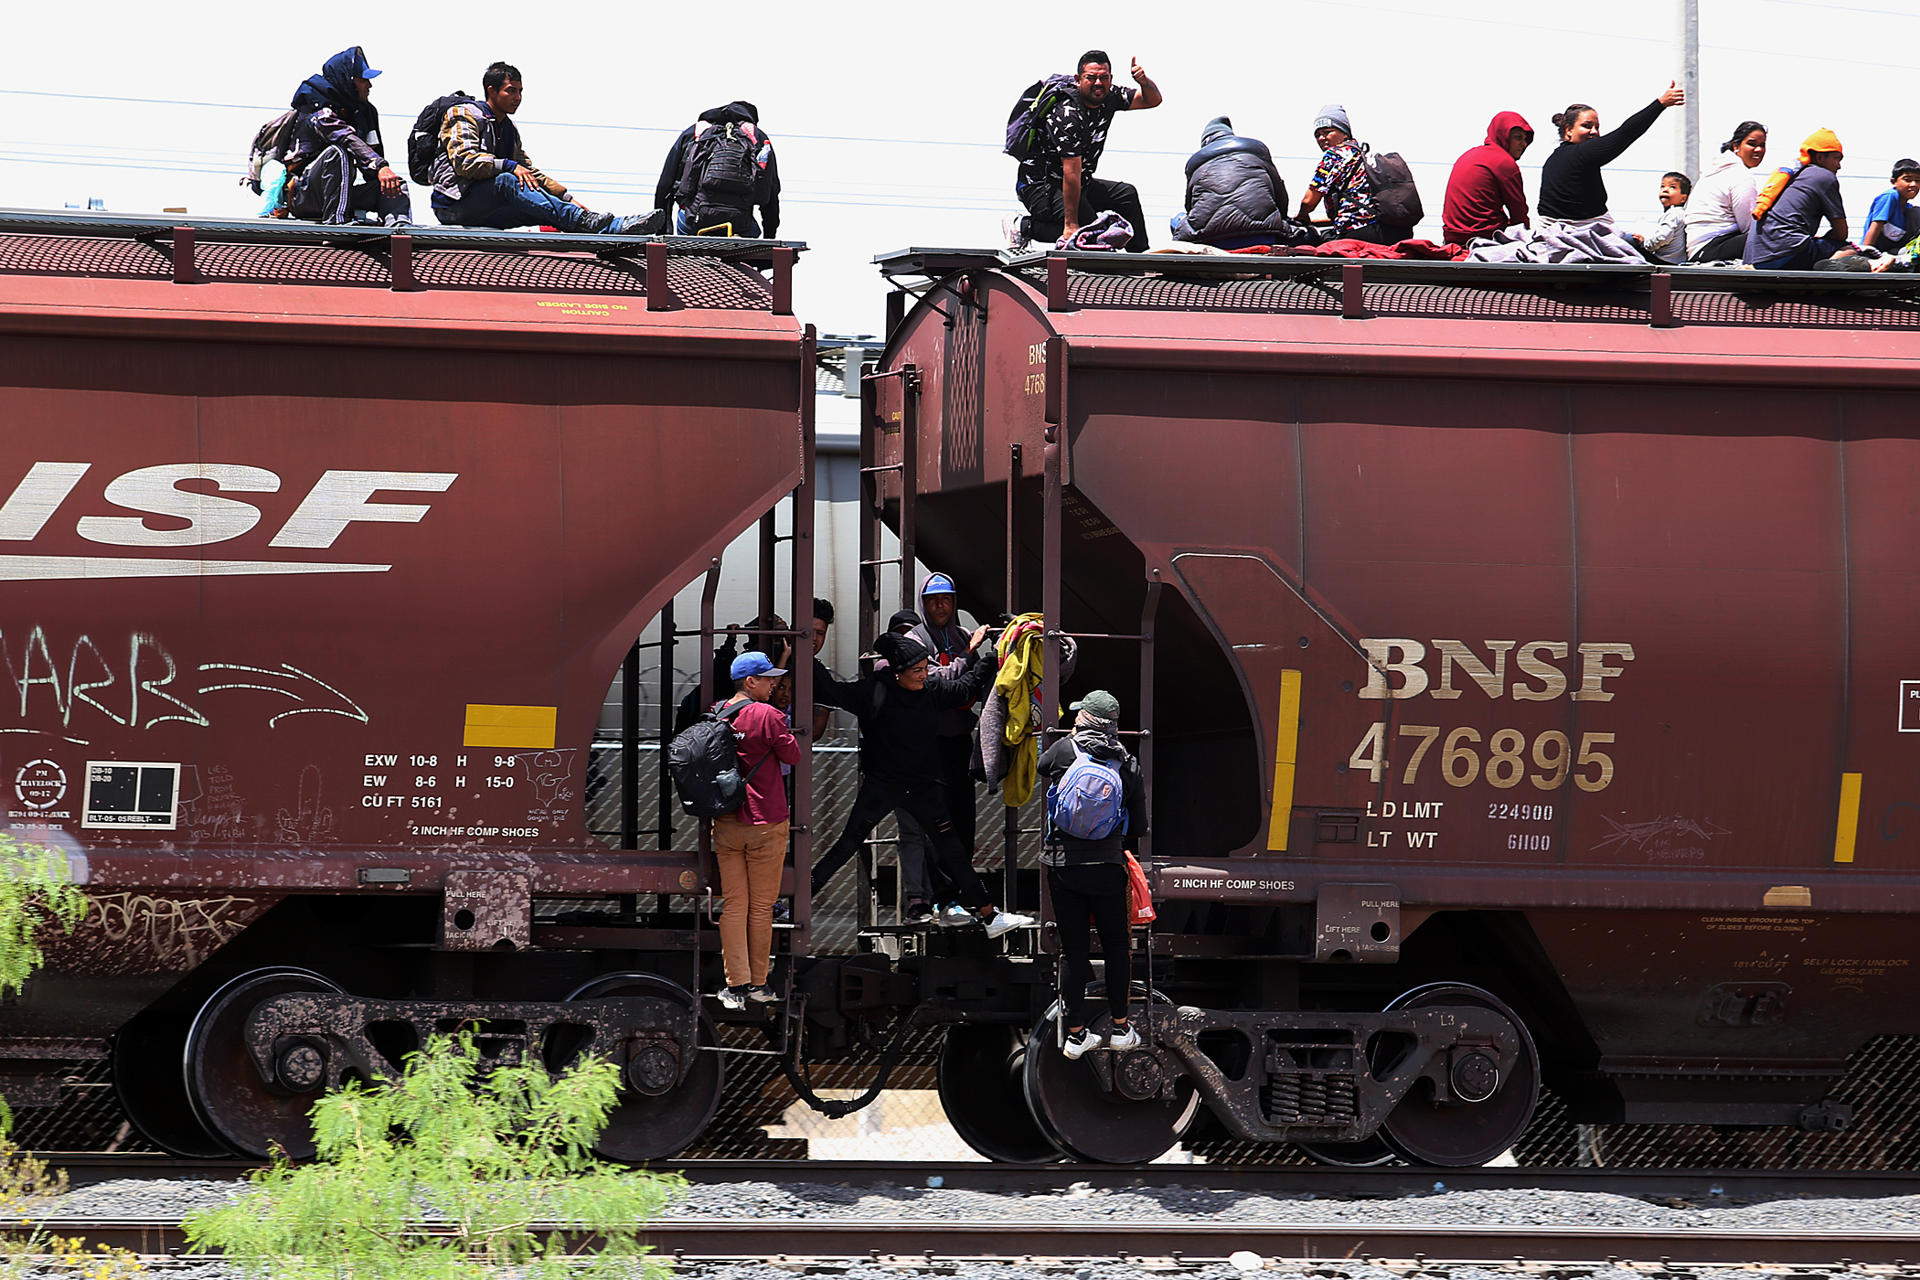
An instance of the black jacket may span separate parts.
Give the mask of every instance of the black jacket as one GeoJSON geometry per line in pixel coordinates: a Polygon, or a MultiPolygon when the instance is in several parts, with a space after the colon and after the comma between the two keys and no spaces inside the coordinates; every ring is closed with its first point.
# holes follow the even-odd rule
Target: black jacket
{"type": "MultiPolygon", "coordinates": [[[[1146,832],[1148,822],[1144,784],[1137,759],[1111,736],[1079,737],[1079,746],[1092,757],[1114,765],[1121,775],[1123,801],[1127,814],[1124,834],[1117,833],[1099,840],[1085,840],[1050,828],[1041,858],[1044,865],[1073,865],[1089,863],[1124,863],[1126,850],[1136,848],[1138,837],[1146,832]]],[[[1052,783],[1063,777],[1076,758],[1076,739],[1072,736],[1055,741],[1038,760],[1038,774],[1052,783]]]]}
{"type": "Polygon", "coordinates": [[[867,674],[854,681],[840,681],[816,657],[814,671],[814,696],[817,704],[850,711],[860,724],[860,761],[863,775],[908,784],[938,781],[942,775],[937,739],[941,712],[976,701],[990,686],[998,666],[992,648],[985,645],[962,667],[950,667],[937,674],[931,671],[925,688],[911,691],[899,686],[889,673],[867,674]]]}
{"type": "Polygon", "coordinates": [[[1666,108],[1657,99],[1625,120],[1614,130],[1577,144],[1563,141],[1544,161],[1536,210],[1541,216],[1563,220],[1584,220],[1608,213],[1608,195],[1601,172],[1604,165],[1614,160],[1646,132],[1666,108]]]}
{"type": "MultiPolygon", "coordinates": [[[[709,124],[735,122],[752,125],[767,146],[767,162],[754,184],[753,203],[759,207],[762,234],[769,239],[776,238],[781,219],[779,200],[781,185],[777,164],[777,154],[764,130],[760,130],[757,109],[751,102],[737,101],[702,112],[697,121],[709,124]]],[[[698,128],[698,124],[685,128],[672,145],[663,164],[654,195],[655,208],[671,213],[686,164],[688,150],[692,145],[698,128]]]]}
{"type": "Polygon", "coordinates": [[[1203,134],[1203,146],[1186,162],[1187,181],[1184,218],[1176,220],[1174,238],[1205,243],[1247,235],[1273,235],[1282,243],[1310,242],[1314,236],[1287,216],[1287,188],[1276,169],[1264,142],[1234,134],[1224,122],[1215,120],[1203,134]]]}

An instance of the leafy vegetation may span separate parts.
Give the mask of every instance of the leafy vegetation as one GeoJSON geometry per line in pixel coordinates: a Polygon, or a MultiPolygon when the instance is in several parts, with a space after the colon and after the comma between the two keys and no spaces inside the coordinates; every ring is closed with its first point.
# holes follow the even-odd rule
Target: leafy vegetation
{"type": "Polygon", "coordinates": [[[83,917],[89,904],[85,894],[72,884],[66,858],[59,850],[21,842],[9,833],[0,830],[0,995],[17,994],[45,958],[37,940],[42,927],[50,923],[56,924],[69,933],[83,917]]]}
{"type": "Polygon", "coordinates": [[[218,1249],[249,1275],[284,1280],[456,1280],[510,1274],[524,1278],[665,1275],[638,1240],[640,1227],[685,1187],[682,1179],[606,1166],[588,1150],[615,1103],[620,1075],[612,1063],[588,1058],[556,1078],[537,1066],[501,1067],[483,1073],[471,1034],[435,1040],[408,1058],[401,1080],[362,1087],[355,1084],[319,1099],[313,1111],[318,1158],[306,1166],[279,1163],[254,1175],[252,1191],[234,1204],[194,1213],[184,1225],[195,1252],[218,1249]],[[544,1236],[533,1229],[542,1223],[556,1228],[544,1236]]]}

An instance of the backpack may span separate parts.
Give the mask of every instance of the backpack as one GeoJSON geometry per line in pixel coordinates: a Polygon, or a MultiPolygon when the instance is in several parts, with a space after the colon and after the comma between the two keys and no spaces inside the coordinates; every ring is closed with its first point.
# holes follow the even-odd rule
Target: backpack
{"type": "Polygon", "coordinates": [[[1777,169],[1759,186],[1752,211],[1752,220],[1757,223],[1763,220],[1779,197],[1804,170],[1806,166],[1801,164],[1777,169]]]}
{"type": "Polygon", "coordinates": [[[1379,221],[1394,226],[1412,227],[1422,220],[1425,213],[1408,163],[1396,152],[1375,153],[1370,150],[1363,150],[1364,166],[1373,194],[1379,221]]]}
{"type": "Polygon", "coordinates": [[[1125,831],[1128,817],[1125,805],[1123,783],[1118,767],[1087,754],[1075,742],[1075,761],[1049,790],[1047,798],[1047,817],[1053,829],[1083,840],[1100,840],[1125,831]]]}
{"type": "Polygon", "coordinates": [[[480,101],[464,93],[458,91],[435,99],[420,111],[407,139],[407,162],[409,175],[414,182],[423,185],[432,185],[431,171],[435,158],[441,153],[440,133],[447,110],[456,105],[480,101]]]}
{"type": "Polygon", "coordinates": [[[766,756],[743,776],[732,719],[751,702],[741,701],[718,711],[708,711],[670,742],[668,767],[684,812],[698,818],[713,818],[737,811],[745,799],[747,779],[766,761],[766,756]]]}
{"type": "Polygon", "coordinates": [[[1128,916],[1131,927],[1149,927],[1157,918],[1157,911],[1153,904],[1150,885],[1143,870],[1131,852],[1125,854],[1129,894],[1128,916]]]}
{"type": "Polygon", "coordinates": [[[284,161],[291,144],[295,124],[300,112],[290,108],[261,125],[254,136],[250,148],[247,172],[241,183],[257,195],[263,194],[262,180],[265,167],[270,161],[284,161]]]}
{"type": "Polygon", "coordinates": [[[752,205],[755,185],[761,166],[756,155],[763,141],[749,123],[741,121],[715,122],[696,136],[688,151],[676,195],[682,209],[725,210],[747,209],[752,205]]]}
{"type": "Polygon", "coordinates": [[[1035,82],[1022,92],[1007,120],[1004,153],[1024,163],[1037,155],[1039,142],[1044,132],[1044,118],[1064,96],[1075,91],[1076,79],[1063,73],[1049,76],[1035,82]]]}

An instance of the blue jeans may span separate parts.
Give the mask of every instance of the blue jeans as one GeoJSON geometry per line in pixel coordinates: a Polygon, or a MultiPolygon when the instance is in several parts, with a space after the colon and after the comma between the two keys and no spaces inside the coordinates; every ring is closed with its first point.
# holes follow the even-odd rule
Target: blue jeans
{"type": "Polygon", "coordinates": [[[459,201],[451,201],[436,192],[432,202],[435,214],[444,225],[507,229],[525,226],[551,225],[568,232],[583,232],[582,219],[586,216],[585,211],[540,189],[526,187],[513,172],[497,175],[491,181],[473,184],[459,201]]]}

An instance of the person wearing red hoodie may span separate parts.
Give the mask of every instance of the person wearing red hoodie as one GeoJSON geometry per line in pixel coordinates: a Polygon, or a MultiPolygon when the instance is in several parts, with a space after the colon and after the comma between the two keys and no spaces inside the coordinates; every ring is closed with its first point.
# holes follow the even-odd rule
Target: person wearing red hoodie
{"type": "Polygon", "coordinates": [[[1443,217],[1445,243],[1463,245],[1476,237],[1494,235],[1512,226],[1530,226],[1529,211],[1518,161],[1533,141],[1535,131],[1517,112],[1503,111],[1492,118],[1485,143],[1462,154],[1453,167],[1446,190],[1443,217]]]}

